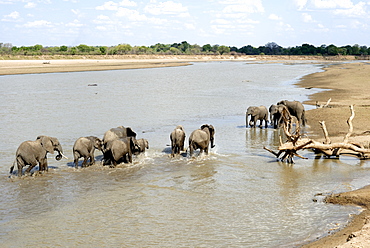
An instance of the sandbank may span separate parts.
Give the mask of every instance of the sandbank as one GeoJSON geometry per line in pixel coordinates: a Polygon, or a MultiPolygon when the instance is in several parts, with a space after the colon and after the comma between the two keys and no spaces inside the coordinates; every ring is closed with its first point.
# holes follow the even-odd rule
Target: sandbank
{"type": "MultiPolygon", "coordinates": [[[[353,122],[354,131],[349,140],[363,145],[369,148],[370,136],[369,128],[370,116],[370,89],[369,87],[370,63],[366,62],[355,62],[349,63],[334,64],[324,68],[324,72],[315,73],[304,77],[297,85],[307,90],[314,88],[326,89],[324,91],[311,95],[306,104],[317,105],[315,103],[324,104],[331,98],[329,108],[320,108],[307,111],[306,114],[309,126],[309,137],[318,140],[324,140],[323,133],[318,121],[325,121],[330,138],[334,142],[342,141],[348,130],[347,119],[351,116],[349,106],[354,104],[355,115],[353,122]]],[[[330,247],[370,247],[370,185],[363,188],[338,194],[331,195],[324,200],[329,203],[357,205],[363,207],[364,211],[359,215],[355,216],[353,220],[346,227],[331,235],[309,244],[302,246],[306,248],[317,247],[323,248],[330,247]]]]}

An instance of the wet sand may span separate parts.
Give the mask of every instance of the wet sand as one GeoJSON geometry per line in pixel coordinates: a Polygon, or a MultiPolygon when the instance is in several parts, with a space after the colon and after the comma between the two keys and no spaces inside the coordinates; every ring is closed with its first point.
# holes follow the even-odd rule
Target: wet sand
{"type": "MultiPolygon", "coordinates": [[[[304,77],[298,85],[308,90],[312,88],[329,89],[312,95],[306,104],[325,104],[331,97],[330,108],[323,108],[307,111],[306,115],[310,129],[309,137],[315,139],[323,139],[322,131],[319,125],[319,121],[325,120],[329,135],[333,142],[343,139],[348,130],[346,122],[350,114],[349,105],[354,104],[356,116],[353,121],[354,129],[350,141],[358,142],[369,148],[370,138],[369,116],[370,106],[370,89],[368,85],[370,70],[370,63],[334,64],[326,68],[324,72],[316,73],[304,77]]],[[[152,58],[148,57],[142,58],[130,57],[123,59],[61,59],[55,60],[45,57],[32,60],[0,60],[0,75],[61,72],[86,71],[146,68],[187,65],[191,62],[197,62],[227,60],[249,61],[254,60],[280,60],[285,58],[252,56],[241,57],[227,56],[191,56],[185,57],[165,56],[152,58]]],[[[304,245],[304,247],[370,247],[370,186],[361,189],[331,196],[325,200],[330,203],[341,204],[351,204],[363,206],[365,210],[343,229],[334,234],[309,244],[304,245]]],[[[304,57],[300,60],[316,59],[304,57]]]]}

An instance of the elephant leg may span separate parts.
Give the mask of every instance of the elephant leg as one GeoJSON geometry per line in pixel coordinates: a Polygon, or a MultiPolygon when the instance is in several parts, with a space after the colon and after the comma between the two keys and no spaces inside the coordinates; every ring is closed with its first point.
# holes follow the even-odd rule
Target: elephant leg
{"type": "Polygon", "coordinates": [[[87,165],[87,161],[89,157],[87,156],[85,156],[82,164],[82,167],[86,167],[87,165]]]}
{"type": "Polygon", "coordinates": [[[78,168],[78,160],[80,159],[76,158],[74,160],[75,168],[78,168]]]}
{"type": "Polygon", "coordinates": [[[95,159],[94,154],[91,154],[90,157],[90,162],[89,166],[93,165],[95,163],[95,159]]]}
{"type": "Polygon", "coordinates": [[[131,163],[132,163],[132,154],[130,153],[128,153],[128,162],[131,163]]]}
{"type": "Polygon", "coordinates": [[[176,147],[177,146],[173,145],[171,151],[171,155],[173,158],[176,152],[176,147]]]}
{"type": "MultiPolygon", "coordinates": [[[[34,164],[30,164],[29,166],[25,171],[25,175],[28,174],[30,174],[30,171],[38,164],[36,163],[32,163],[34,164]]],[[[40,166],[39,168],[41,168],[40,166]]]]}
{"type": "Polygon", "coordinates": [[[39,171],[48,171],[47,157],[46,159],[46,157],[42,159],[39,161],[39,171]]]}
{"type": "Polygon", "coordinates": [[[18,157],[15,159],[17,160],[18,176],[19,177],[23,176],[22,175],[22,172],[23,168],[25,165],[25,164],[22,158],[18,157]]]}

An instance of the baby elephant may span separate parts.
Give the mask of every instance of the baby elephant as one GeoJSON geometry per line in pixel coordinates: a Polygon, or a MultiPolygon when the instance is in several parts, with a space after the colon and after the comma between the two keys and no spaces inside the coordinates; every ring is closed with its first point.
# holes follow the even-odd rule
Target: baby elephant
{"type": "Polygon", "coordinates": [[[173,158],[176,154],[180,154],[181,153],[179,152],[184,150],[185,133],[184,129],[182,125],[178,125],[171,133],[170,135],[171,145],[171,155],[173,158]]]}
{"type": "Polygon", "coordinates": [[[86,167],[87,165],[87,161],[90,157],[90,161],[89,166],[95,163],[94,153],[96,148],[97,149],[103,152],[103,144],[102,140],[94,136],[90,136],[86,137],[82,137],[78,138],[74,144],[73,149],[75,168],[79,167],[78,166],[78,162],[79,158],[83,157],[84,159],[83,164],[82,162],[82,167],[86,167]]]}
{"type": "Polygon", "coordinates": [[[149,143],[147,139],[142,138],[137,140],[137,145],[138,143],[139,149],[136,151],[135,151],[134,155],[137,155],[141,153],[144,153],[146,149],[149,149],[149,143]]]}

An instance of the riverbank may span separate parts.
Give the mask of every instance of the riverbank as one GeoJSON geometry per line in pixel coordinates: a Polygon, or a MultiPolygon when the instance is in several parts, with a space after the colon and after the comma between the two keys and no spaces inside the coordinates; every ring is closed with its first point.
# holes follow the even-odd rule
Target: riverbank
{"type": "Polygon", "coordinates": [[[65,72],[86,71],[115,70],[129,69],[150,68],[176,66],[183,66],[193,62],[224,61],[287,61],[343,61],[354,60],[355,56],[332,56],[328,57],[318,56],[287,56],[243,55],[107,55],[95,56],[91,55],[83,56],[68,56],[54,55],[44,56],[4,56],[0,57],[0,75],[24,74],[41,73],[65,72]]]}
{"type": "MultiPolygon", "coordinates": [[[[370,128],[368,124],[370,120],[369,112],[370,103],[368,83],[370,72],[370,63],[349,63],[347,64],[335,64],[325,68],[323,72],[312,74],[304,77],[298,85],[299,86],[308,89],[314,88],[327,89],[324,91],[311,95],[309,99],[305,104],[324,104],[331,98],[329,108],[320,108],[307,111],[306,115],[310,129],[309,137],[319,140],[324,140],[322,131],[318,121],[325,121],[332,142],[341,142],[348,131],[348,126],[346,122],[350,115],[349,105],[354,105],[355,115],[353,122],[353,133],[349,140],[363,145],[369,148],[370,136],[370,128]]],[[[351,247],[370,247],[370,185],[361,189],[329,196],[325,201],[329,203],[358,205],[364,208],[364,211],[353,219],[346,227],[336,233],[309,244],[303,246],[304,248],[321,247],[319,248],[340,247],[344,248],[351,247]]]]}

